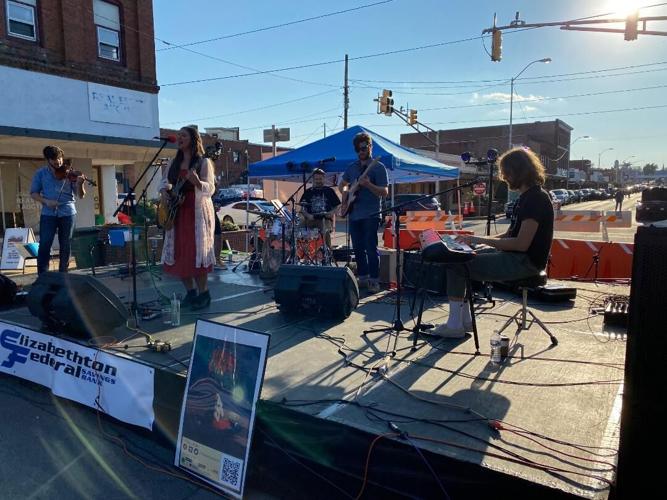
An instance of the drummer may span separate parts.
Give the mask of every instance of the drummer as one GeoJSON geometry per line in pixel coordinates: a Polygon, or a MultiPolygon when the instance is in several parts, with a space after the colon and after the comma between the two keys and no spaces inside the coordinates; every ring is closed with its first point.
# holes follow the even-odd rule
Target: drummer
{"type": "Polygon", "coordinates": [[[331,232],[333,227],[334,215],[337,208],[341,203],[335,190],[331,187],[324,185],[325,179],[325,172],[318,168],[313,171],[312,178],[312,186],[305,191],[300,201],[302,209],[301,216],[305,227],[310,228],[317,228],[324,236],[326,245],[331,249],[331,232]]]}

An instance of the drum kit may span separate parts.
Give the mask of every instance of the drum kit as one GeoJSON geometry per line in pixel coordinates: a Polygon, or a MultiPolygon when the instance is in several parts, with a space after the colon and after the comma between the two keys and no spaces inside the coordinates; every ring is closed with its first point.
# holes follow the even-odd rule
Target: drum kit
{"type": "MultiPolygon", "coordinates": [[[[328,266],[333,264],[332,251],[326,243],[325,234],[317,227],[306,227],[306,222],[297,216],[292,220],[278,213],[254,211],[248,210],[250,214],[259,216],[260,224],[251,226],[253,231],[251,249],[252,253],[248,269],[260,269],[260,277],[271,277],[276,275],[281,264],[287,262],[298,265],[328,266]]],[[[314,214],[316,220],[322,219],[324,214],[314,214]]],[[[302,207],[307,203],[301,203],[302,207]]]]}

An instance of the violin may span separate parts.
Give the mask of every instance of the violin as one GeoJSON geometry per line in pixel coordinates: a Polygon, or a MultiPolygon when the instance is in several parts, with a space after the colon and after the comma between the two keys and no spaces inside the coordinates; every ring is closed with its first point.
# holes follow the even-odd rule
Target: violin
{"type": "MultiPolygon", "coordinates": [[[[54,168],[54,175],[58,180],[62,180],[66,179],[71,182],[76,182],[79,176],[83,176],[82,172],[71,168],[71,164],[66,162],[59,168],[54,168]]],[[[85,181],[92,186],[97,186],[96,182],[89,179],[84,176],[85,181]]]]}

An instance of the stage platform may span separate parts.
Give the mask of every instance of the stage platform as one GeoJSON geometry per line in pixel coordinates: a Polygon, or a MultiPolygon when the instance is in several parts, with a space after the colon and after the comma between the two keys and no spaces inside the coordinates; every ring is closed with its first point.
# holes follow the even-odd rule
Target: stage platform
{"type": "MultiPolygon", "coordinates": [[[[454,498],[472,498],[489,492],[499,498],[522,496],[607,498],[615,476],[625,352],[624,330],[604,327],[601,316],[589,314],[606,294],[629,295],[629,287],[578,283],[577,301],[563,304],[528,303],[560,341],[555,347],[537,324],[515,337],[513,327],[504,332],[511,338],[510,357],[497,366],[489,358],[489,338],[519,306],[520,296],[495,289],[496,307],[480,311],[477,317],[481,354],[476,356],[472,336],[457,340],[421,339],[413,353],[411,333],[400,334],[395,355],[387,359],[387,372],[381,369],[394,342],[386,332],[363,334],[364,329],[387,325],[393,320],[395,294],[389,291],[363,297],[358,307],[344,323],[316,315],[286,316],[274,306],[271,283],[240,271],[216,271],[210,275],[209,284],[213,299],[209,309],[193,313],[183,312],[180,327],[165,324],[162,315],[138,325],[155,339],[171,342],[173,348],[168,354],[147,349],[144,337],[123,327],[114,331],[114,345],[103,348],[109,352],[155,368],[155,433],[174,440],[196,320],[202,318],[271,334],[269,355],[249,467],[276,481],[287,482],[295,492],[328,490],[321,497],[357,496],[368,464],[366,495],[388,497],[413,496],[442,497],[441,486],[454,498]],[[315,474],[331,479],[340,492],[315,474]]],[[[182,291],[180,283],[167,277],[154,282],[147,272],[138,276],[138,303],[157,308],[158,290],[166,296],[182,291]]],[[[116,268],[97,269],[97,277],[124,301],[131,300],[131,280],[119,278],[116,268]]],[[[24,307],[0,312],[0,320],[39,331],[41,323],[24,307]]],[[[423,320],[438,323],[448,316],[446,297],[429,296],[423,320]]],[[[402,319],[411,329],[410,292],[403,297],[402,319]]]]}

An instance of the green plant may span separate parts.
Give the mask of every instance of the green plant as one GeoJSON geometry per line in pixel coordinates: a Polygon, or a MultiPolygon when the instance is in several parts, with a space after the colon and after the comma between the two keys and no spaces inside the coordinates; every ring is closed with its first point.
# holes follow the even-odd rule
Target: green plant
{"type": "Polygon", "coordinates": [[[143,225],[145,220],[148,220],[148,225],[152,225],[156,224],[157,220],[157,208],[158,200],[149,200],[145,207],[143,202],[135,207],[136,214],[133,218],[134,223],[139,225],[143,225]]]}
{"type": "Polygon", "coordinates": [[[222,223],[221,221],[221,227],[222,231],[238,231],[239,229],[238,225],[232,222],[227,221],[223,221],[222,223]]]}

